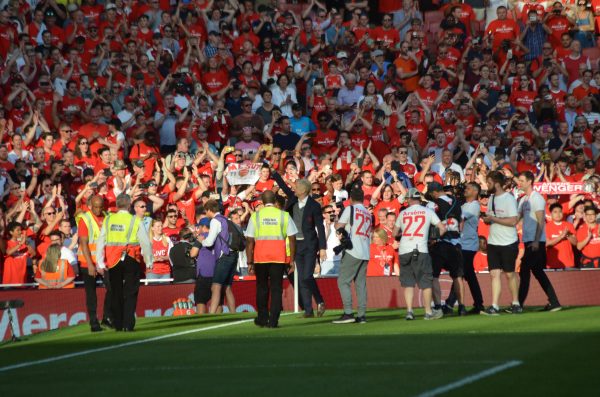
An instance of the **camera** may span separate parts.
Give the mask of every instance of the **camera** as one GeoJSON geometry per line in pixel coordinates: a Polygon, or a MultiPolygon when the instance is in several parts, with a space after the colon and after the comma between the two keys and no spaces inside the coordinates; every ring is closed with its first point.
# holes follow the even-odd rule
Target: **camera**
{"type": "Polygon", "coordinates": [[[511,44],[510,40],[504,39],[506,40],[502,40],[501,45],[502,50],[505,52],[506,52],[510,49],[511,45],[511,44]]]}
{"type": "Polygon", "coordinates": [[[544,59],[543,62],[543,66],[544,68],[548,68],[552,67],[552,63],[550,59],[544,59]]]}
{"type": "Polygon", "coordinates": [[[336,232],[340,236],[339,241],[340,239],[340,244],[333,249],[335,255],[339,255],[342,251],[346,250],[350,250],[354,247],[353,246],[351,239],[347,231],[344,228],[340,228],[336,230],[336,232]]]}

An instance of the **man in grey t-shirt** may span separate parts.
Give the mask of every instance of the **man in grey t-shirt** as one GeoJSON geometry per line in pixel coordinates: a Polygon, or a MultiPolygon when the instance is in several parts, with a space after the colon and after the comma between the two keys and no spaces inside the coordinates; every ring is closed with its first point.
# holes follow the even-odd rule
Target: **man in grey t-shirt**
{"type": "Polygon", "coordinates": [[[533,190],[534,177],[533,173],[529,171],[525,171],[519,175],[518,180],[519,187],[525,192],[524,196],[520,199],[518,207],[519,217],[522,221],[523,235],[523,240],[525,247],[525,252],[521,264],[520,272],[519,301],[522,307],[528,295],[530,280],[530,275],[533,274],[548,297],[549,303],[544,309],[548,311],[559,311],[561,307],[553,287],[544,270],[546,266],[546,253],[545,208],[546,204],[542,195],[533,190]]]}
{"type": "Polygon", "coordinates": [[[342,299],[344,311],[341,317],[333,322],[337,324],[354,323],[366,323],[367,294],[366,287],[366,276],[367,266],[370,256],[371,221],[372,217],[368,210],[364,207],[364,191],[360,188],[354,188],[350,193],[351,205],[345,208],[335,228],[345,228],[351,238],[352,248],[344,251],[341,261],[338,279],[338,286],[342,299]],[[358,303],[358,318],[353,316],[351,284],[354,281],[358,303]]]}

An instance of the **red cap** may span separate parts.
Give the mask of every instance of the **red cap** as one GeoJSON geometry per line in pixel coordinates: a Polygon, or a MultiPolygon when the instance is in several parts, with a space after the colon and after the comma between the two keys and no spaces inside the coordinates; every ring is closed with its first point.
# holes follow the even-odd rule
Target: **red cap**
{"type": "Polygon", "coordinates": [[[136,99],[132,96],[126,96],[125,99],[125,103],[136,103],[136,99]]]}
{"type": "Polygon", "coordinates": [[[225,158],[225,164],[235,163],[236,161],[236,156],[234,154],[230,153],[225,158]]]}

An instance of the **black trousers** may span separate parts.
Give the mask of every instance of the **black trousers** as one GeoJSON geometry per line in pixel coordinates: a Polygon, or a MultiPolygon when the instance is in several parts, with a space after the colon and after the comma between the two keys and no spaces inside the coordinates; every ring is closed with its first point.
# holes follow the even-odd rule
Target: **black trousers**
{"type": "MultiPolygon", "coordinates": [[[[472,251],[462,250],[464,277],[465,280],[468,284],[474,302],[473,306],[481,308],[483,307],[483,299],[481,289],[474,268],[474,259],[476,252],[472,251]]],[[[455,292],[454,283],[445,302],[448,306],[453,307],[457,299],[455,292]]]]}
{"type": "Polygon", "coordinates": [[[519,274],[520,278],[519,293],[518,295],[521,306],[523,306],[527,297],[529,291],[531,272],[537,280],[547,296],[550,304],[559,305],[559,302],[553,287],[544,270],[546,266],[546,252],[545,243],[541,242],[540,241],[538,251],[533,251],[531,248],[531,242],[526,242],[524,255],[521,261],[521,265],[519,274]]]}
{"type": "Polygon", "coordinates": [[[313,275],[315,268],[317,256],[317,249],[314,245],[308,244],[303,240],[296,240],[296,251],[295,260],[297,268],[297,272],[294,276],[299,277],[298,282],[300,299],[302,302],[305,313],[309,314],[313,313],[312,301],[313,295],[317,304],[323,303],[323,299],[315,279],[313,275]]]}
{"type": "Polygon", "coordinates": [[[285,264],[275,263],[258,263],[254,266],[256,278],[256,300],[258,315],[258,322],[264,325],[269,324],[273,326],[277,326],[282,308],[283,277],[285,269],[285,264]],[[269,308],[269,296],[270,298],[270,311],[269,308]]]}
{"type": "MultiPolygon", "coordinates": [[[[80,273],[83,279],[86,298],[86,306],[89,318],[90,324],[94,324],[98,323],[97,310],[97,299],[96,290],[97,286],[96,281],[97,277],[91,277],[88,273],[88,268],[80,267],[80,273]]],[[[110,282],[108,276],[102,278],[105,289],[104,306],[102,319],[111,321],[113,320],[111,304],[112,305],[111,299],[110,282]]]]}
{"type": "Polygon", "coordinates": [[[135,314],[139,289],[140,273],[140,265],[133,257],[127,256],[108,271],[109,275],[112,304],[112,311],[115,328],[116,330],[126,329],[133,330],[135,323],[135,314]]]}

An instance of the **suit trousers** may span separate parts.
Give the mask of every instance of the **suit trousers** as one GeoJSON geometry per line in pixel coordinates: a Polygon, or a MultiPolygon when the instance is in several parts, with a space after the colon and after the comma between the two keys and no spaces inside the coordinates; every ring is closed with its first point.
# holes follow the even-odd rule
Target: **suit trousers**
{"type": "MultiPolygon", "coordinates": [[[[82,276],[84,284],[86,299],[86,306],[90,323],[90,324],[94,324],[98,323],[97,312],[97,296],[96,291],[97,287],[96,280],[98,278],[89,276],[88,272],[88,268],[80,267],[80,273],[82,276]]],[[[113,320],[111,304],[112,306],[109,276],[102,277],[105,289],[105,293],[102,320],[113,320]]]]}
{"type": "Polygon", "coordinates": [[[127,255],[112,268],[108,270],[110,280],[113,318],[115,329],[118,330],[124,329],[133,330],[135,323],[135,314],[139,289],[140,273],[140,264],[133,258],[127,255]]]}
{"type": "Polygon", "coordinates": [[[281,263],[256,263],[254,267],[256,278],[256,300],[258,316],[258,322],[262,325],[266,325],[277,326],[282,308],[283,277],[286,265],[281,263]],[[269,308],[269,296],[270,298],[270,311],[269,308]]]}
{"type": "Polygon", "coordinates": [[[323,303],[323,299],[313,274],[314,274],[317,257],[317,248],[312,244],[307,244],[305,240],[297,240],[296,245],[296,251],[295,260],[297,268],[297,272],[300,298],[302,302],[305,313],[309,314],[313,313],[312,299],[314,298],[317,304],[323,303]]]}
{"type": "Polygon", "coordinates": [[[523,307],[529,291],[531,272],[537,280],[547,296],[550,304],[559,306],[559,302],[553,287],[548,277],[544,271],[546,264],[546,249],[544,241],[539,243],[539,247],[535,252],[531,248],[531,242],[525,242],[525,250],[524,255],[521,261],[521,265],[519,273],[520,277],[520,281],[518,297],[521,305],[523,307]]]}

